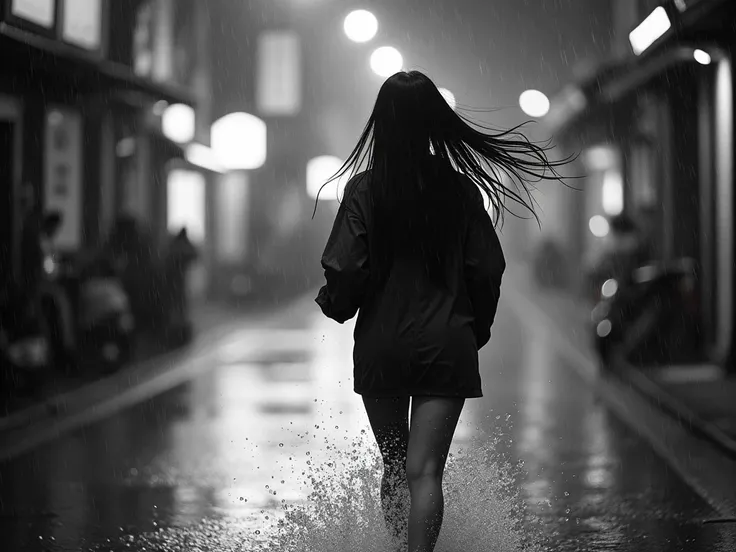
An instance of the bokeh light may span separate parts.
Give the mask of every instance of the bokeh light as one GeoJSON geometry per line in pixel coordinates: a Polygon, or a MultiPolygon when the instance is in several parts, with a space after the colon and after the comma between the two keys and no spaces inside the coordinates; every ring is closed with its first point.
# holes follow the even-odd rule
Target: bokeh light
{"type": "Polygon", "coordinates": [[[550,102],[545,94],[537,90],[527,90],[520,95],[519,100],[519,105],[524,113],[534,118],[543,117],[549,112],[550,106],[550,102]]]}
{"type": "Polygon", "coordinates": [[[701,49],[695,49],[693,55],[694,59],[699,63],[703,65],[709,65],[712,60],[711,55],[701,49]]]}
{"type": "Polygon", "coordinates": [[[266,162],[267,136],[267,129],[264,121],[253,115],[243,112],[227,114],[213,124],[211,130],[211,147],[215,154],[220,165],[227,170],[249,170],[261,167],[266,162]]]}
{"type": "Polygon", "coordinates": [[[195,113],[192,107],[184,104],[174,104],[169,106],[163,111],[162,118],[162,131],[166,137],[175,142],[183,144],[189,142],[194,138],[195,130],[195,113]]]}
{"type": "Polygon", "coordinates": [[[397,49],[386,45],[375,50],[371,56],[370,63],[372,70],[378,75],[386,78],[402,70],[403,64],[403,57],[397,49]]]}
{"type": "Polygon", "coordinates": [[[608,220],[604,216],[596,215],[590,218],[589,224],[589,228],[591,232],[594,236],[602,238],[608,235],[610,230],[610,226],[608,220]]]}
{"type": "Polygon", "coordinates": [[[349,39],[355,42],[362,43],[367,42],[374,38],[378,30],[378,22],[375,16],[370,12],[366,10],[355,10],[346,16],[344,23],[344,30],[349,39]]]}
{"type": "Polygon", "coordinates": [[[336,174],[343,164],[343,160],[335,156],[325,155],[312,158],[307,165],[307,193],[312,198],[317,198],[319,194],[319,200],[335,201],[339,198],[341,198],[350,175],[349,171],[340,177],[332,181],[326,186],[322,188],[325,183],[336,174]]]}

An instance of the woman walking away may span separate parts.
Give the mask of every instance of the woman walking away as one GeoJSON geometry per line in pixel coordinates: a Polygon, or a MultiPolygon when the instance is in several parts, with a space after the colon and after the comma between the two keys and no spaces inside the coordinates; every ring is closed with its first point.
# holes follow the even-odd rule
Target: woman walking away
{"type": "Polygon", "coordinates": [[[477,352],[489,341],[498,303],[505,259],[494,228],[509,197],[534,212],[526,182],[531,178],[560,180],[555,168],[567,161],[549,162],[545,148],[535,145],[514,130],[492,133],[483,127],[479,131],[452,110],[431,80],[418,71],[393,74],[382,86],[369,121],[356,146],[335,179],[352,168],[356,175],[349,181],[321,261],[327,279],[316,300],[325,315],[342,324],[360,311],[355,328],[354,363],[354,391],[361,395],[384,463],[381,496],[385,521],[400,550],[433,552],[440,531],[444,508],[442,480],[448,450],[466,398],[482,397],[477,352]],[[497,211],[493,223],[489,217],[479,187],[487,194],[497,211]],[[501,183],[504,172],[528,200],[501,183]],[[366,158],[365,170],[358,173],[366,158]]]}

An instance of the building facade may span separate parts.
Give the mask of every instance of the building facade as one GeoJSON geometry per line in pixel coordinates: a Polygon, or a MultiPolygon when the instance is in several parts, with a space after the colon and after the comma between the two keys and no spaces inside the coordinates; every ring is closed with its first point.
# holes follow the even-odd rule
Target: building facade
{"type": "Polygon", "coordinates": [[[209,128],[207,104],[209,99],[208,62],[202,52],[208,52],[208,21],[201,2],[189,0],[50,0],[3,0],[0,4],[0,48],[3,53],[0,70],[0,179],[3,187],[1,247],[3,271],[21,277],[20,235],[24,217],[31,211],[58,210],[64,219],[55,245],[70,253],[101,244],[117,216],[125,213],[151,225],[155,235],[163,236],[166,230],[166,175],[172,161],[185,159],[182,148],[163,136],[160,117],[168,104],[198,105],[197,129],[209,128]]]}
{"type": "MultiPolygon", "coordinates": [[[[555,99],[546,124],[568,151],[580,153],[581,192],[569,195],[570,214],[562,241],[573,266],[582,266],[606,238],[608,219],[623,212],[632,218],[648,240],[650,260],[657,262],[691,258],[697,266],[702,355],[721,364],[730,362],[733,339],[733,157],[734,102],[732,68],[734,3],[721,0],[701,0],[648,2],[616,3],[621,28],[615,34],[628,42],[630,32],[636,30],[626,52],[624,46],[594,73],[568,86],[555,99]],[[648,24],[658,19],[660,26],[648,24]]],[[[578,288],[581,278],[572,278],[578,288]]]]}

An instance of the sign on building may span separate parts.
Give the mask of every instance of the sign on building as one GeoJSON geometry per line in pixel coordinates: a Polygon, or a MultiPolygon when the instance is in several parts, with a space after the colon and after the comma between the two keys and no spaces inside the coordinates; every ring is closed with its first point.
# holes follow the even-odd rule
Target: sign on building
{"type": "Polygon", "coordinates": [[[301,87],[302,83],[301,64],[301,45],[296,32],[290,30],[264,31],[258,38],[257,58],[256,91],[257,107],[261,115],[272,116],[285,116],[296,115],[301,107],[301,87]]]}
{"type": "Polygon", "coordinates": [[[82,204],[83,200],[82,183],[82,119],[80,114],[72,109],[57,107],[52,107],[47,111],[45,145],[46,155],[44,195],[45,210],[58,211],[62,217],[62,223],[55,240],[56,246],[63,250],[75,250],[81,246],[82,236],[82,204]]]}

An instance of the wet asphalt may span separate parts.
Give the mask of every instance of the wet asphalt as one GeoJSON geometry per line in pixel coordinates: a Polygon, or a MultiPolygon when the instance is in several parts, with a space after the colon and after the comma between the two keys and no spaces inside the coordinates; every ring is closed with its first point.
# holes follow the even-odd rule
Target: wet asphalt
{"type": "MultiPolygon", "coordinates": [[[[306,490],[298,478],[306,461],[319,458],[325,442],[346,443],[368,425],[359,397],[352,392],[350,356],[352,325],[341,326],[323,319],[309,303],[297,313],[286,313],[272,327],[244,329],[229,336],[183,385],[79,428],[0,465],[0,551],[115,550],[238,550],[236,539],[265,525],[264,517],[283,502],[303,500],[306,490]],[[192,532],[192,540],[162,545],[141,537],[175,529],[192,532]]],[[[611,413],[555,347],[553,334],[540,325],[523,321],[502,303],[491,343],[481,354],[484,398],[467,401],[454,447],[462,446],[481,430],[489,435],[501,435],[497,448],[513,463],[523,461],[524,472],[517,477],[517,486],[531,513],[538,516],[550,549],[565,551],[736,551],[736,523],[703,523],[718,516],[647,444],[611,413]]]]}

